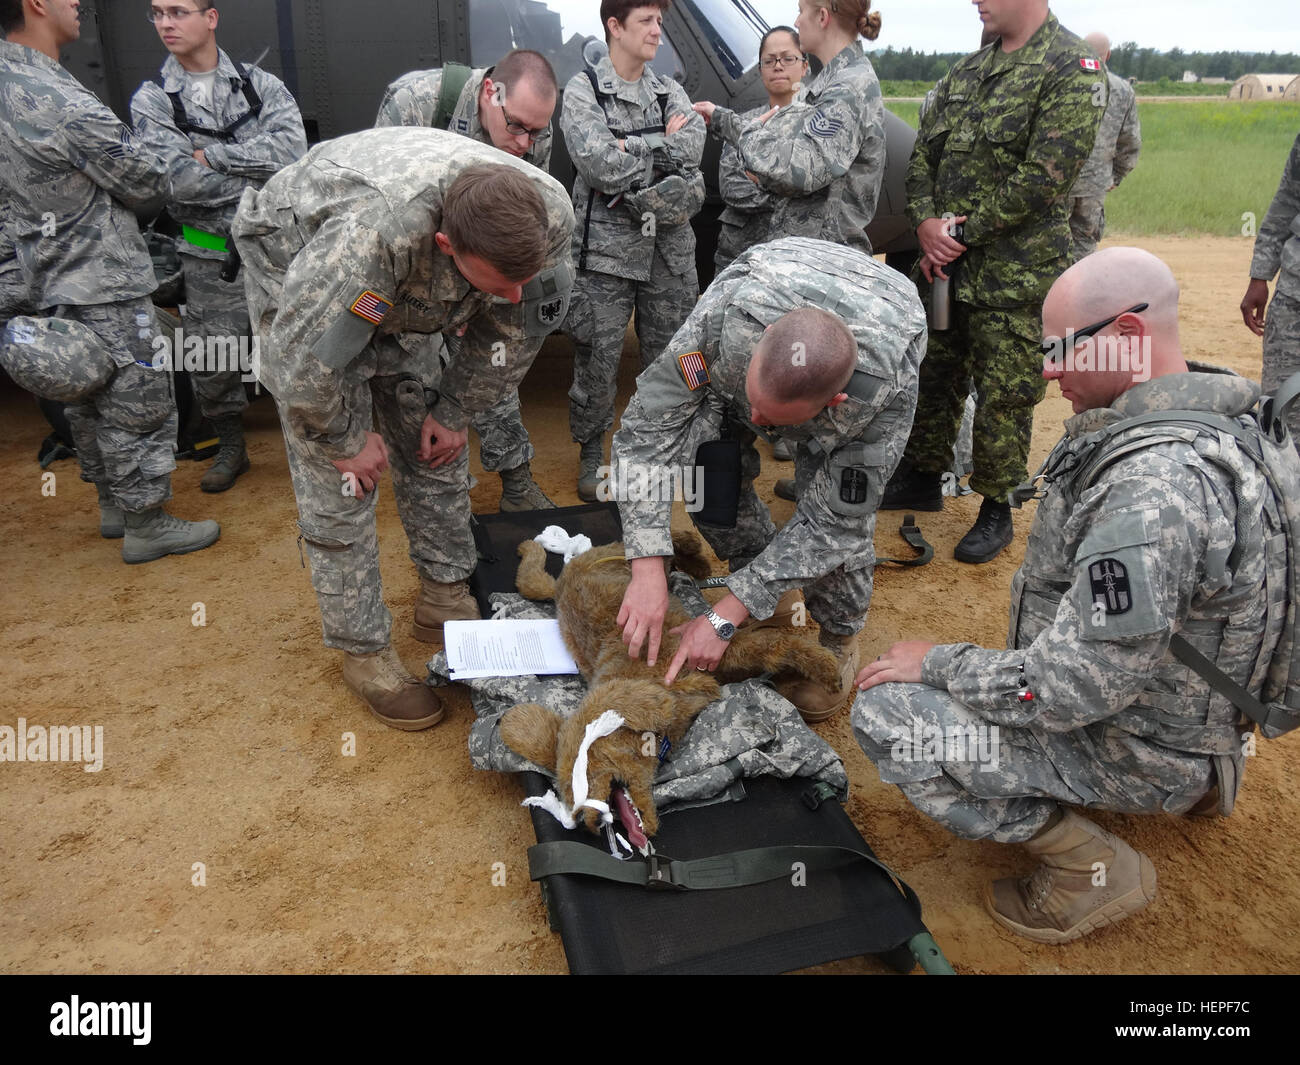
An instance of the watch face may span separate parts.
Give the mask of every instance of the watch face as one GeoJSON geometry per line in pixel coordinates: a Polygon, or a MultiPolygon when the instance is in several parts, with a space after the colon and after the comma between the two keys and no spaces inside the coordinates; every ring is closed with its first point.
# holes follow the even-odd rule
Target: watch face
{"type": "Polygon", "coordinates": [[[735,625],[728,621],[724,621],[721,625],[717,627],[717,633],[720,638],[725,640],[729,640],[734,636],[736,629],[735,625]]]}

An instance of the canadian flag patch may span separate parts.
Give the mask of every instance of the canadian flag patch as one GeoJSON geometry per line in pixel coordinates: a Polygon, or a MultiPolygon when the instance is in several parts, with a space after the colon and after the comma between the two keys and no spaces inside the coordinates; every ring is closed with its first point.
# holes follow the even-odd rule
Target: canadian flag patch
{"type": "Polygon", "coordinates": [[[1081,58],[1080,63],[1081,67],[1086,71],[1095,73],[1100,71],[1101,65],[1099,60],[1090,58],[1081,58]]]}

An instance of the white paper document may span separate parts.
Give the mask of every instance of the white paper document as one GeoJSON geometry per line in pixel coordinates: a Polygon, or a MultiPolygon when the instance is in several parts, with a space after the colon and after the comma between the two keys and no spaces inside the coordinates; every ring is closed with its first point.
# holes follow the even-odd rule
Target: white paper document
{"type": "Polygon", "coordinates": [[[447,621],[444,625],[444,643],[450,676],[457,681],[481,677],[563,674],[578,674],[577,665],[564,644],[557,620],[530,620],[500,619],[491,620],[447,621]]]}

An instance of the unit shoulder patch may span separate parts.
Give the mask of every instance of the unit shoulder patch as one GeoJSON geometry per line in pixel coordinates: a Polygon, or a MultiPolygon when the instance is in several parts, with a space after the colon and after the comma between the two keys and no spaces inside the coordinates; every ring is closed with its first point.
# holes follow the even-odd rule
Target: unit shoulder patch
{"type": "Polygon", "coordinates": [[[1124,615],[1133,607],[1132,591],[1127,569],[1120,561],[1114,558],[1103,558],[1089,565],[1089,576],[1094,603],[1102,606],[1106,615],[1124,615]]]}

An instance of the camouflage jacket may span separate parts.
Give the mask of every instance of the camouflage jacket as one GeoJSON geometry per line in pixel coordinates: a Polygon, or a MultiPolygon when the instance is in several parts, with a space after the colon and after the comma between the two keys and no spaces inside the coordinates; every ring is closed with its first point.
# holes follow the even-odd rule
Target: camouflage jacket
{"type": "MultiPolygon", "coordinates": [[[[438,100],[442,82],[442,69],[408,72],[387,87],[374,127],[401,126],[417,126],[432,127],[438,111],[438,100]]],[[[479,120],[478,101],[484,78],[491,75],[493,68],[477,68],[472,70],[460,94],[446,129],[492,146],[491,138],[479,120]]],[[[534,142],[522,158],[545,171],[550,167],[551,139],[550,135],[534,142]]]]}
{"type": "Polygon", "coordinates": [[[1177,631],[1237,683],[1257,692],[1272,651],[1265,627],[1269,612],[1285,607],[1265,587],[1267,552],[1261,515],[1270,492],[1255,464],[1228,436],[1217,442],[1188,430],[1183,439],[1143,444],[1151,426],[1122,430],[1105,453],[1119,456],[1085,484],[1074,480],[1099,441],[1095,431],[1122,419],[1161,409],[1205,410],[1238,417],[1258,399],[1258,386],[1229,372],[1193,363],[1192,372],[1161,377],[1131,387],[1109,407],[1086,411],[1066,420],[1066,435],[1045,465],[1048,484],[1028,539],[1024,563],[1012,583],[1008,651],[995,651],[964,644],[936,646],[923,659],[923,681],[947,690],[992,723],[1032,728],[1072,787],[1078,777],[1069,768],[1089,750],[1116,763],[1117,772],[1139,763],[1177,775],[1177,763],[1191,754],[1242,757],[1236,709],[1167,651],[1171,637],[1177,631]],[[1233,471],[1232,476],[1201,452],[1218,447],[1233,471]],[[1134,448],[1121,455],[1114,449],[1126,443],[1134,448]]]}
{"type": "Polygon", "coordinates": [[[1076,180],[1072,193],[1073,198],[1103,198],[1110,188],[1117,186],[1136,165],[1141,147],[1141,131],[1135,92],[1126,80],[1107,71],[1109,96],[1099,127],[1093,150],[1076,180]]]}
{"type": "Polygon", "coordinates": [[[644,217],[656,213],[646,192],[662,185],[666,198],[681,200],[688,186],[698,186],[702,201],[703,184],[699,169],[706,133],[703,121],[692,109],[688,96],[674,80],[659,75],[647,64],[640,80],[632,84],[619,77],[607,55],[593,68],[604,101],[598,100],[586,72],[579,72],[566,84],[559,124],[576,171],[572,196],[575,216],[574,261],[588,270],[639,281],[649,280],[656,250],[675,275],[683,274],[694,266],[695,238],[688,219],[670,225],[644,217]],[[665,125],[676,113],[690,116],[684,128],[669,136],[659,133],[633,133],[665,125]],[[661,114],[658,95],[666,95],[666,106],[661,114]]]}
{"type": "MultiPolygon", "coordinates": [[[[719,166],[719,187],[722,198],[726,205],[719,218],[718,255],[729,262],[753,245],[765,242],[772,236],[773,195],[749,178],[741,162],[738,150],[732,144],[723,144],[719,166]]],[[[751,123],[770,108],[761,104],[739,116],[741,123],[751,123]]]]}
{"type": "Polygon", "coordinates": [[[243,258],[250,311],[278,310],[268,328],[263,320],[260,378],[288,413],[290,425],[331,460],[356,455],[370,426],[347,408],[340,374],[375,337],[387,338],[417,359],[434,359],[428,333],[446,333],[453,355],[430,413],[443,425],[456,431],[519,385],[545,337],[563,316],[571,279],[568,256],[573,219],[567,195],[554,179],[520,160],[445,131],[402,127],[364,131],[317,145],[301,161],[282,170],[260,190],[246,191],[232,233],[243,258]],[[473,289],[435,242],[444,193],[464,167],[484,163],[515,167],[533,183],[548,211],[548,256],[541,274],[524,288],[524,301],[516,306],[473,289]]]}
{"type": "MultiPolygon", "coordinates": [[[[183,133],[177,126],[170,92],[182,94],[186,117],[191,124],[207,129],[226,130],[250,111],[238,71],[226,52],[220,50],[211,108],[187,94],[192,85],[179,61],[169,54],[161,69],[162,86],[151,80],[143,83],[131,100],[131,116],[137,135],[167,161],[171,171],[172,195],[166,207],[175,221],[220,237],[228,236],[243,190],[260,187],[282,167],[301,158],[308,151],[305,131],[298,105],[281,80],[256,67],[244,67],[262,104],[261,114],[233,130],[233,142],[199,132],[183,133]],[[199,162],[192,154],[202,148],[208,165],[199,162]]],[[[225,258],[226,252],[197,246],[181,239],[180,251],[203,258],[225,258]]]]}
{"type": "MultiPolygon", "coordinates": [[[[800,588],[842,566],[850,570],[872,565],[875,516],[885,483],[900,459],[914,416],[918,371],[927,340],[925,313],[909,280],[856,249],[807,238],[787,238],[748,250],[716,278],[673,339],[670,348],[641,374],[613,444],[615,498],[625,499],[619,479],[645,471],[682,469],[694,463],[693,444],[717,437],[724,418],[766,436],[783,437],[799,445],[800,461],[813,464],[794,514],[762,553],[728,579],[728,586],[754,617],[767,618],[785,590],[800,588]],[[802,425],[765,429],[752,424],[745,383],[752,352],[767,325],[798,306],[818,306],[841,317],[858,341],[858,363],[848,398],[802,425]],[[691,373],[690,354],[698,354],[706,368],[705,380],[691,373]]],[[[671,555],[671,498],[619,501],[628,558],[671,555]]]]}
{"type": "Polygon", "coordinates": [[[1092,150],[1106,99],[1099,64],[1089,47],[1050,16],[1023,47],[1007,55],[996,42],[958,62],[937,86],[936,96],[920,127],[907,174],[908,215],[914,225],[946,213],[968,216],[963,240],[969,247],[956,270],[956,299],[992,308],[1039,304],[1053,281],[1069,264],[1071,191],[1079,171],[1092,150]]]}
{"type": "Polygon", "coordinates": [[[27,281],[18,262],[9,217],[11,207],[7,194],[0,200],[0,325],[13,316],[28,313],[30,306],[27,281]]]}
{"type": "Polygon", "coordinates": [[[0,39],[0,177],[10,199],[9,220],[18,264],[26,280],[33,310],[63,305],[90,305],[124,301],[151,294],[156,286],[152,264],[134,213],[159,209],[170,192],[166,164],[75,78],[42,52],[0,39]]]}
{"type": "Polygon", "coordinates": [[[1279,187],[1257,235],[1250,272],[1251,278],[1269,280],[1279,274],[1276,290],[1293,299],[1300,300],[1300,136],[1297,136],[1287,160],[1279,187]]]}
{"type": "MultiPolygon", "coordinates": [[[[794,706],[769,686],[755,679],[723,686],[722,697],[707,705],[660,766],[652,789],[656,807],[662,809],[676,803],[701,803],[724,795],[738,779],[771,775],[783,779],[802,777],[829,783],[844,802],[849,786],[843,765],[836,751],[803,722],[794,706]]],[[[469,688],[475,717],[468,734],[470,760],[475,769],[505,772],[537,771],[554,779],[554,770],[536,766],[506,746],[500,735],[500,720],[514,704],[536,701],[562,717],[574,713],[588,692],[585,682],[577,676],[518,676],[473,679],[461,682],[469,688]]],[[[493,594],[494,617],[517,619],[555,618],[554,604],[531,602],[513,593],[493,594]]],[[[451,682],[444,651],[440,651],[428,663],[429,683],[439,687],[451,682]]],[[[683,580],[693,585],[683,574],[672,574],[673,592],[678,593],[683,580]]]]}
{"type": "Polygon", "coordinates": [[[774,123],[744,125],[739,116],[724,107],[715,110],[711,128],[740,153],[744,168],[757,175],[764,188],[776,194],[772,234],[813,237],[872,251],[865,231],[874,216],[885,167],[885,142],[882,93],[874,69],[856,41],[833,58],[807,87],[806,103],[811,105],[794,131],[774,123]]]}

